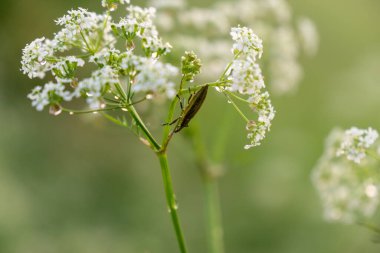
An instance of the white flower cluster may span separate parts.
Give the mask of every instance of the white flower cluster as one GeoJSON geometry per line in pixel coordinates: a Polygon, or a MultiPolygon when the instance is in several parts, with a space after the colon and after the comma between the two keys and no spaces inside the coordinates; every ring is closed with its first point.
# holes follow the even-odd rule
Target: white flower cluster
{"type": "Polygon", "coordinates": [[[337,151],[337,156],[346,155],[347,159],[355,162],[356,163],[360,163],[362,159],[364,159],[366,155],[366,150],[374,144],[377,139],[379,135],[377,131],[371,128],[365,129],[360,129],[353,127],[347,130],[346,129],[343,139],[339,148],[337,151]]]}
{"type": "Polygon", "coordinates": [[[141,40],[143,49],[147,56],[152,56],[157,57],[166,54],[170,52],[171,46],[169,43],[164,43],[159,35],[156,27],[153,22],[155,16],[156,10],[153,8],[143,8],[136,6],[131,5],[127,9],[129,13],[126,17],[121,19],[118,23],[113,23],[112,26],[113,29],[116,34],[127,39],[130,43],[137,35],[141,40]]]}
{"type": "Polygon", "coordinates": [[[231,30],[230,34],[235,42],[233,45],[232,50],[233,53],[236,54],[240,53],[245,54],[249,54],[253,59],[255,62],[257,58],[261,58],[263,52],[263,48],[262,41],[252,30],[246,27],[242,27],[238,26],[240,27],[233,27],[231,30]]]}
{"type": "Polygon", "coordinates": [[[22,68],[22,72],[28,75],[31,79],[36,77],[41,78],[45,78],[45,73],[51,70],[51,66],[50,62],[48,62],[46,58],[53,55],[54,51],[53,42],[42,37],[35,40],[26,46],[23,50],[22,61],[21,60],[22,68]]]}
{"type": "Polygon", "coordinates": [[[261,70],[259,66],[252,57],[249,56],[244,59],[237,59],[232,62],[231,68],[231,72],[228,78],[231,82],[231,87],[228,89],[234,92],[238,92],[241,94],[246,94],[251,95],[256,93],[265,87],[264,80],[261,70]]]}
{"type": "MultiPolygon", "coordinates": [[[[238,0],[236,1],[221,1],[210,7],[202,8],[198,7],[188,8],[173,12],[169,9],[165,12],[160,12],[157,20],[159,27],[170,35],[178,42],[176,48],[182,51],[191,48],[198,53],[204,64],[203,78],[212,74],[216,76],[224,69],[224,60],[228,55],[230,45],[227,37],[220,36],[227,33],[231,26],[238,24],[248,27],[255,27],[255,32],[265,40],[268,53],[264,59],[268,68],[267,76],[272,90],[279,94],[289,93],[295,90],[302,77],[302,68],[299,62],[301,52],[313,57],[318,47],[318,34],[312,21],[307,18],[294,18],[291,9],[286,0],[238,0]],[[171,31],[176,31],[180,25],[182,31],[191,31],[191,33],[171,34],[171,31]]],[[[244,45],[240,42],[239,46],[244,45]]]]}
{"type": "MultiPolygon", "coordinates": [[[[315,186],[318,191],[324,207],[324,215],[327,220],[332,221],[338,221],[346,223],[352,223],[363,217],[369,217],[373,215],[377,208],[379,203],[380,179],[377,172],[380,161],[373,159],[366,159],[366,161],[359,164],[355,163],[343,156],[337,156],[337,152],[347,140],[347,132],[335,129],[329,136],[326,141],[325,150],[317,165],[313,170],[312,179],[315,186]]],[[[354,139],[363,137],[363,139],[365,134],[355,135],[354,139]]],[[[373,137],[369,137],[369,142],[372,143],[373,137]]],[[[354,140],[349,136],[350,141],[354,140]]],[[[352,136],[351,130],[349,135],[352,136]]],[[[360,140],[366,142],[368,141],[360,140]]]]}
{"type": "Polygon", "coordinates": [[[58,49],[65,50],[71,49],[73,47],[77,47],[81,48],[83,52],[91,53],[99,49],[100,43],[107,45],[112,45],[116,42],[113,36],[112,36],[110,27],[107,23],[107,15],[100,15],[96,13],[87,11],[86,9],[80,8],[77,10],[72,10],[68,11],[68,14],[56,20],[56,24],[63,27],[56,35],[54,39],[58,44],[58,49]]]}
{"type": "Polygon", "coordinates": [[[32,106],[36,107],[37,111],[42,111],[45,106],[50,104],[51,103],[56,103],[58,104],[64,100],[65,101],[69,101],[72,99],[72,95],[69,91],[65,91],[65,86],[59,83],[48,82],[44,87],[38,86],[35,87],[29,95],[28,93],[28,98],[32,100],[32,106]]]}
{"type": "MultiPolygon", "coordinates": [[[[44,87],[38,86],[27,97],[32,100],[32,104],[39,112],[46,106],[59,107],[61,102],[83,97],[91,109],[103,108],[106,97],[112,98],[117,91],[116,84],[127,83],[131,85],[130,92],[137,93],[163,94],[164,97],[174,97],[174,83],[169,80],[178,73],[178,69],[171,65],[162,63],[158,57],[169,52],[170,46],[163,43],[153,22],[156,9],[128,6],[128,15],[117,23],[113,22],[109,12],[102,14],[90,12],[82,8],[71,10],[64,16],[56,20],[56,24],[63,28],[55,34],[53,39],[39,38],[27,45],[23,50],[21,71],[31,78],[44,78],[49,71],[54,78],[56,82],[48,82],[44,87]],[[137,56],[133,46],[122,50],[116,48],[116,36],[120,38],[130,46],[140,42],[145,52],[144,56],[137,56]],[[78,71],[87,64],[96,64],[97,68],[90,77],[82,80],[78,77],[78,71]],[[139,37],[140,41],[133,41],[134,37],[139,37]],[[130,33],[135,33],[131,38],[130,33]]],[[[126,0],[104,0],[101,4],[109,9],[114,5],[130,3],[126,0]]]]}
{"type": "Polygon", "coordinates": [[[102,98],[110,88],[113,85],[119,83],[118,76],[117,72],[109,66],[106,66],[103,68],[93,72],[90,78],[86,78],[78,83],[78,87],[75,89],[74,93],[76,97],[82,97],[80,96],[86,97],[86,101],[91,109],[97,109],[103,107],[103,102],[102,98]]]}
{"type": "Polygon", "coordinates": [[[168,81],[169,78],[178,74],[179,70],[175,67],[169,64],[164,64],[155,60],[151,58],[144,58],[142,57],[139,59],[141,63],[136,66],[135,68],[138,74],[136,76],[134,80],[133,91],[138,92],[143,92],[148,93],[153,90],[158,91],[163,94],[166,94],[167,97],[172,98],[176,95],[176,91],[174,87],[176,85],[172,82],[168,81]]]}
{"type": "Polygon", "coordinates": [[[231,35],[234,42],[232,50],[235,56],[230,67],[227,79],[231,82],[230,86],[228,90],[233,92],[237,92],[243,95],[249,95],[248,102],[253,110],[258,113],[258,117],[257,121],[249,121],[246,127],[249,132],[247,136],[251,143],[244,146],[247,149],[260,145],[265,136],[266,132],[270,130],[271,122],[276,114],[269,98],[269,93],[265,89],[265,85],[260,66],[256,62],[257,59],[261,58],[263,51],[262,41],[251,29],[244,27],[236,27],[231,29],[231,35]]]}

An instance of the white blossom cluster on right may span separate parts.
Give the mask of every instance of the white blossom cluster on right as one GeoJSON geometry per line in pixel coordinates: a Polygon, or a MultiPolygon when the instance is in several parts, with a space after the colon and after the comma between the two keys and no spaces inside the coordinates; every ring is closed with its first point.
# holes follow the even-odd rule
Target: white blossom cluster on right
{"type": "Polygon", "coordinates": [[[270,129],[272,121],[275,115],[275,111],[269,98],[269,93],[265,89],[264,78],[260,67],[257,63],[257,60],[260,59],[263,53],[263,47],[262,40],[249,28],[239,26],[231,29],[231,36],[234,41],[232,51],[234,55],[234,59],[230,67],[227,79],[230,81],[229,91],[238,93],[244,95],[248,95],[247,101],[249,105],[258,115],[257,121],[249,120],[246,127],[247,131],[249,132],[247,136],[250,141],[250,143],[244,146],[247,149],[260,145],[266,134],[270,129]]]}
{"type": "Polygon", "coordinates": [[[345,131],[343,139],[337,153],[338,156],[345,155],[347,159],[359,164],[361,160],[365,158],[366,152],[375,142],[378,138],[379,135],[377,131],[371,128],[365,129],[360,129],[356,127],[353,127],[345,131]]]}
{"type": "Polygon", "coordinates": [[[377,151],[380,147],[379,141],[377,143],[378,133],[373,128],[363,129],[353,127],[344,131],[339,129],[333,130],[327,139],[325,146],[325,150],[317,165],[313,170],[312,179],[322,201],[324,208],[324,215],[327,220],[332,221],[338,221],[346,223],[353,223],[359,221],[363,218],[369,218],[374,214],[378,206],[380,199],[380,180],[378,170],[380,165],[379,154],[377,151]]]}

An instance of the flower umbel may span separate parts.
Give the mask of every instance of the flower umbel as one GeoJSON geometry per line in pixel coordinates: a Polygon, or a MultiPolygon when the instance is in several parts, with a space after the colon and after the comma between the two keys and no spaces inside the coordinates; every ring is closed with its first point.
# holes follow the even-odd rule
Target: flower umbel
{"type": "Polygon", "coordinates": [[[355,162],[356,163],[360,163],[362,159],[366,157],[366,150],[372,146],[379,136],[377,131],[371,128],[365,129],[360,129],[353,127],[347,130],[346,130],[340,146],[337,152],[337,156],[346,155],[347,159],[355,162]]]}
{"type": "Polygon", "coordinates": [[[232,50],[234,54],[234,58],[228,70],[227,80],[229,81],[228,91],[237,93],[243,95],[247,95],[249,99],[243,100],[247,102],[252,110],[258,114],[257,121],[247,119],[249,118],[243,117],[247,120],[247,124],[246,128],[248,132],[247,138],[250,140],[250,144],[245,145],[245,149],[247,149],[260,145],[266,134],[270,129],[272,120],[274,119],[275,111],[272,105],[269,97],[269,93],[265,90],[266,87],[260,66],[255,62],[262,56],[263,50],[262,41],[251,29],[244,27],[236,27],[231,29],[231,34],[232,38],[235,42],[232,50]]]}
{"type": "Polygon", "coordinates": [[[324,206],[324,215],[327,220],[332,221],[338,221],[346,223],[352,223],[358,221],[364,217],[371,217],[377,209],[379,202],[380,180],[378,173],[379,160],[365,155],[365,152],[372,148],[376,149],[373,144],[377,137],[377,133],[373,128],[361,129],[354,127],[344,131],[337,129],[333,130],[327,139],[324,153],[313,171],[312,178],[314,184],[318,191],[324,206]]]}

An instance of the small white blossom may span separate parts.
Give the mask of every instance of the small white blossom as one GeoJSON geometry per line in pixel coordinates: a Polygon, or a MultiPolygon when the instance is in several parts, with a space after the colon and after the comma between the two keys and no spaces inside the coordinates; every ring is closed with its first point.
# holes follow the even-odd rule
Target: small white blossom
{"type": "Polygon", "coordinates": [[[43,88],[40,86],[36,86],[28,96],[29,99],[32,100],[32,106],[36,107],[37,111],[42,111],[45,106],[51,104],[58,104],[64,100],[65,101],[70,101],[72,98],[72,94],[71,96],[70,92],[65,90],[65,86],[59,83],[48,82],[43,88]]]}
{"type": "Polygon", "coordinates": [[[241,53],[248,55],[249,54],[255,61],[257,57],[258,58],[261,58],[263,52],[263,48],[262,41],[252,30],[246,27],[242,27],[238,26],[240,27],[233,27],[231,30],[231,34],[230,32],[232,38],[235,42],[233,45],[232,51],[236,56],[236,54],[241,53]]]}
{"type": "Polygon", "coordinates": [[[28,75],[30,79],[37,77],[41,79],[45,77],[45,73],[51,69],[51,64],[47,58],[53,56],[54,50],[53,43],[43,37],[35,40],[29,44],[23,49],[22,62],[21,60],[22,65],[22,69],[21,69],[23,73],[28,75]]]}
{"type": "Polygon", "coordinates": [[[167,97],[172,98],[175,94],[174,83],[169,80],[178,74],[179,70],[175,67],[169,64],[164,64],[151,58],[140,58],[141,63],[134,67],[136,68],[137,74],[135,77],[133,86],[132,87],[133,91],[138,92],[165,94],[167,97]]]}
{"type": "Polygon", "coordinates": [[[55,39],[59,44],[62,47],[61,50],[67,50],[74,46],[79,47],[85,52],[89,51],[91,52],[95,50],[98,45],[98,41],[108,45],[112,45],[115,41],[115,40],[111,34],[111,29],[109,25],[105,26],[107,17],[106,15],[99,15],[93,12],[90,12],[82,8],[77,9],[79,10],[72,10],[68,11],[68,14],[56,20],[56,24],[63,27],[59,32],[55,34],[55,39]],[[103,38],[100,41],[99,35],[102,34],[103,38]]]}
{"type": "Polygon", "coordinates": [[[245,149],[247,149],[260,145],[262,140],[265,138],[267,132],[270,131],[271,123],[275,116],[275,112],[274,108],[271,103],[268,92],[264,92],[264,93],[252,95],[249,99],[250,106],[254,111],[258,113],[258,117],[257,121],[249,121],[246,126],[248,133],[247,137],[252,143],[245,145],[245,149]]]}
{"type": "Polygon", "coordinates": [[[236,91],[242,94],[252,94],[260,92],[261,89],[265,88],[264,79],[260,68],[258,64],[257,64],[252,57],[248,57],[244,59],[237,59],[233,61],[230,70],[231,72],[227,79],[231,81],[231,85],[229,88],[230,91],[236,91]]]}
{"type": "Polygon", "coordinates": [[[353,128],[346,130],[342,141],[340,147],[337,151],[337,156],[346,155],[347,159],[355,162],[356,163],[360,163],[362,159],[366,157],[366,150],[375,142],[379,135],[377,131],[371,128],[365,129],[359,129],[355,127],[351,127],[353,128]]]}
{"type": "Polygon", "coordinates": [[[158,56],[166,54],[170,52],[171,46],[169,43],[163,43],[155,25],[153,24],[153,20],[155,16],[156,12],[156,8],[143,8],[136,6],[131,5],[127,9],[129,13],[126,17],[121,19],[118,23],[113,23],[112,25],[113,29],[116,34],[125,38],[128,42],[132,42],[135,37],[139,37],[142,43],[142,47],[146,55],[151,56],[158,56]]]}
{"type": "Polygon", "coordinates": [[[76,97],[83,96],[86,98],[87,103],[91,109],[97,109],[101,108],[102,104],[102,98],[109,88],[112,85],[119,82],[117,73],[109,66],[106,66],[103,68],[93,72],[91,77],[83,80],[79,82],[78,86],[74,92],[76,97]]]}

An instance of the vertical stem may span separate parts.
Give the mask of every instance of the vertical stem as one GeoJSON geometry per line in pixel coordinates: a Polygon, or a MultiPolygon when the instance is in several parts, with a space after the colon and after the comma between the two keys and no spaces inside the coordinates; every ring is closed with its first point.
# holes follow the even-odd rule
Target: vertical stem
{"type": "Polygon", "coordinates": [[[219,196],[218,181],[216,178],[210,178],[208,179],[204,178],[204,183],[206,199],[207,216],[208,220],[208,226],[210,241],[209,247],[211,253],[224,253],[223,231],[222,222],[220,202],[219,196]]]}
{"type": "Polygon", "coordinates": [[[207,225],[209,248],[209,253],[224,253],[224,246],[223,231],[221,209],[218,186],[218,180],[221,175],[221,171],[217,171],[211,167],[208,158],[206,150],[203,143],[200,135],[198,126],[193,123],[193,127],[189,129],[190,138],[191,138],[194,149],[197,162],[200,172],[202,180],[204,191],[206,211],[207,225]]]}
{"type": "Polygon", "coordinates": [[[161,167],[163,180],[165,191],[167,203],[169,211],[175,231],[180,250],[181,253],[186,253],[187,251],[186,249],[184,237],[182,232],[180,223],[177,211],[178,207],[176,202],[171,176],[169,169],[166,153],[163,153],[160,152],[156,153],[159,159],[161,167]]]}

